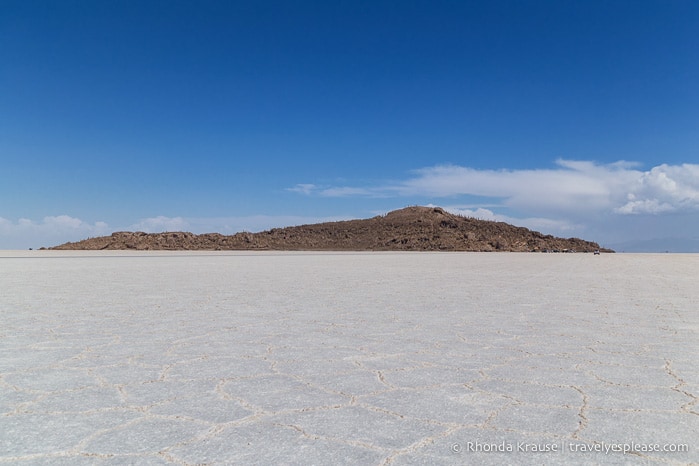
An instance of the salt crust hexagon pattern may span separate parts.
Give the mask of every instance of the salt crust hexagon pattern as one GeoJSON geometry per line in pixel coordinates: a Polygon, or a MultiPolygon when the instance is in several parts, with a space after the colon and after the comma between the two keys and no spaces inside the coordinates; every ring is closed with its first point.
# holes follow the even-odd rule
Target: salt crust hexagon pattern
{"type": "Polygon", "coordinates": [[[0,464],[431,464],[629,464],[685,464],[699,461],[699,317],[698,256],[678,255],[315,253],[140,254],[116,253],[33,253],[0,256],[0,464]],[[570,444],[601,445],[615,443],[688,444],[687,452],[580,453],[565,447],[570,444]],[[517,452],[521,444],[561,445],[557,452],[517,452]],[[515,451],[493,451],[497,445],[515,447],[515,451]]]}

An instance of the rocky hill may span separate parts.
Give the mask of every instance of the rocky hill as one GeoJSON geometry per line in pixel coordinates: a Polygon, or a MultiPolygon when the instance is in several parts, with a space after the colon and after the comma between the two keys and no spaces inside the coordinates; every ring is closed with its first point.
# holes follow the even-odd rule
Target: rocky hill
{"type": "Polygon", "coordinates": [[[147,233],[141,232],[117,232],[109,236],[91,238],[50,248],[58,250],[342,250],[351,251],[366,250],[387,251],[391,250],[404,251],[564,251],[591,252],[597,250],[613,252],[594,243],[575,238],[562,239],[505,223],[480,220],[451,214],[438,207],[409,207],[368,219],[333,222],[272,229],[257,233],[244,232],[231,235],[212,233],[198,235],[186,232],[147,233]]]}

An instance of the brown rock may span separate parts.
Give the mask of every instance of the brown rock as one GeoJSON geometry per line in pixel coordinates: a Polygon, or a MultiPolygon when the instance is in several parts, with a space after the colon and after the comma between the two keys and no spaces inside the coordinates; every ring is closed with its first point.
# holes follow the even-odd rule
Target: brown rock
{"type": "Polygon", "coordinates": [[[355,220],[277,228],[258,233],[243,232],[228,236],[212,233],[198,235],[186,232],[172,232],[148,234],[143,232],[115,232],[111,236],[92,238],[73,243],[67,243],[51,248],[65,250],[121,250],[125,249],[146,250],[314,250],[439,251],[544,251],[591,252],[597,250],[608,252],[612,250],[602,248],[596,243],[576,238],[559,238],[500,222],[485,221],[451,214],[438,207],[419,207],[415,206],[393,211],[385,215],[361,220],[355,220]]]}

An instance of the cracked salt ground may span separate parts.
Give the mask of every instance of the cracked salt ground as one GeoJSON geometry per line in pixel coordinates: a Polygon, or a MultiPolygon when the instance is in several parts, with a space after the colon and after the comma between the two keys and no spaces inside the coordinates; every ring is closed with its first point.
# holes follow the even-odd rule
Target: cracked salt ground
{"type": "Polygon", "coordinates": [[[696,311],[699,257],[688,255],[612,255],[340,253],[114,253],[33,251],[2,253],[0,267],[0,464],[339,464],[686,464],[699,462],[699,317],[696,311]],[[605,451],[602,447],[632,445],[688,448],[684,451],[605,451]]]}

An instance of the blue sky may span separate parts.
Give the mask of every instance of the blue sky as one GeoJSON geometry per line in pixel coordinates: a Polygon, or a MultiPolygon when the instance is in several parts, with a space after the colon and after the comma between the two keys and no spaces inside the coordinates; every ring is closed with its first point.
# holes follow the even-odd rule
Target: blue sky
{"type": "Polygon", "coordinates": [[[409,205],[439,205],[457,213],[506,221],[556,235],[581,237],[609,245],[674,238],[677,246],[699,238],[699,3],[692,1],[300,1],[294,2],[78,1],[23,1],[0,4],[0,248],[37,248],[123,230],[180,230],[229,233],[328,220],[368,217],[409,205]]]}

